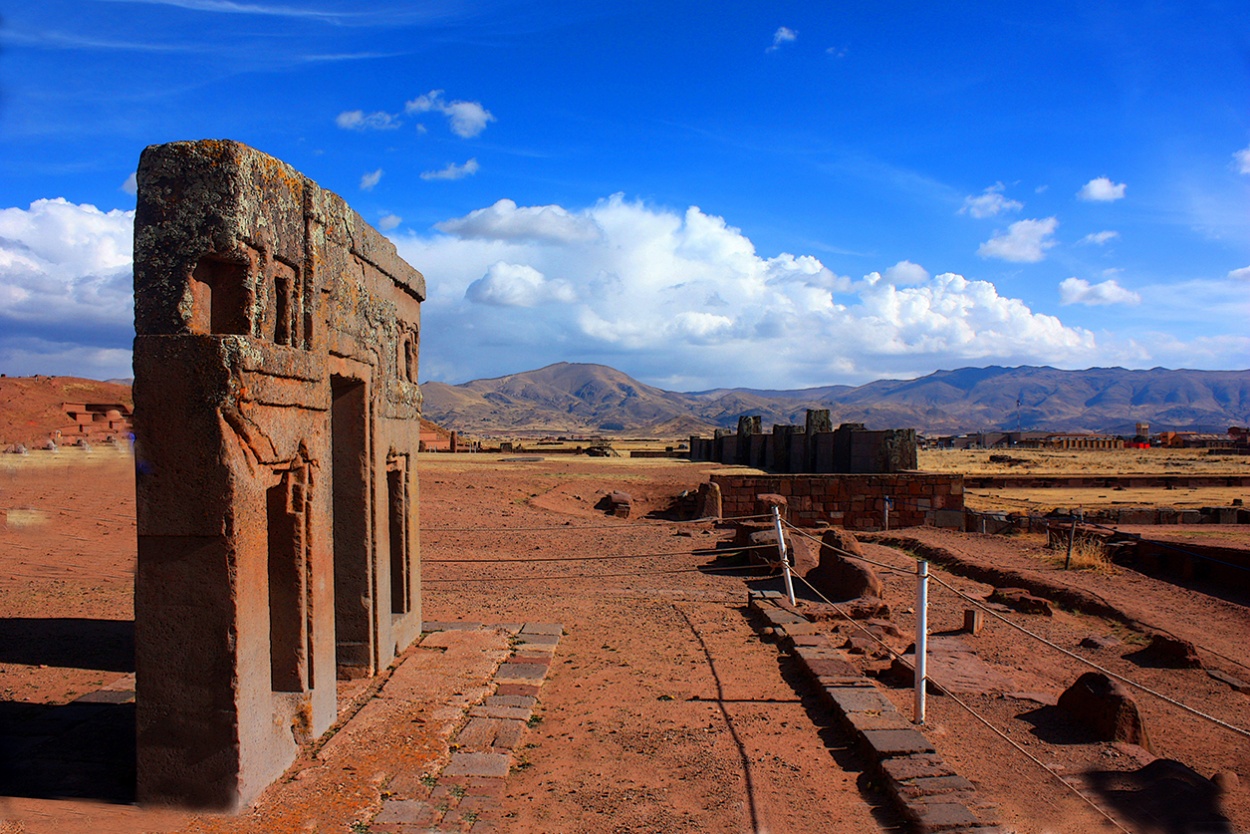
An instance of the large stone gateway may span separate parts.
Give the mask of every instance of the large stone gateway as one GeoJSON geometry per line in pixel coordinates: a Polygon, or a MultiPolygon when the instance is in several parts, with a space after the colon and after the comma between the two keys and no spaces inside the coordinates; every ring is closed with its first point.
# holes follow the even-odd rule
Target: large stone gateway
{"type": "Polygon", "coordinates": [[[300,742],[325,732],[336,716],[336,679],[374,675],[420,633],[416,458],[419,441],[418,338],[425,279],[397,256],[395,248],[340,199],[274,158],[232,141],[201,141],[148,147],[140,158],[135,236],[135,414],[139,550],[135,593],[138,799],[231,810],[246,804],[293,761],[300,742]]]}

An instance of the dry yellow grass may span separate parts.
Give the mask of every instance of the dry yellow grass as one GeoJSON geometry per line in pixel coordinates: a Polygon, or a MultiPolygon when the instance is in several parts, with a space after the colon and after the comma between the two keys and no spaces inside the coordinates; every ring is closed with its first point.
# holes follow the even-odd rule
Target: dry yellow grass
{"type": "Polygon", "coordinates": [[[1172,449],[1152,448],[1097,451],[1060,451],[1024,449],[998,450],[920,450],[919,455],[919,468],[924,471],[961,473],[967,475],[982,474],[1109,475],[1160,474],[1187,475],[1250,475],[1250,456],[1211,456],[1203,449],[1172,449]],[[990,457],[1004,455],[1022,462],[1018,463],[991,462],[990,457]]]}

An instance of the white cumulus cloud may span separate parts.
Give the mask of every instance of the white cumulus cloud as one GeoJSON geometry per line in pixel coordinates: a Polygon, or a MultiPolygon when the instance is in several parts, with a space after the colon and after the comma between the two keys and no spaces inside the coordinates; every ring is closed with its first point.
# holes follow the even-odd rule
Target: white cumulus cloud
{"type": "Polygon", "coordinates": [[[365,173],[360,179],[359,188],[365,191],[370,191],[376,187],[383,175],[384,171],[380,168],[374,171],[365,173]]]}
{"type": "Polygon", "coordinates": [[[563,360],[599,361],[627,368],[636,375],[694,387],[730,384],[787,387],[981,362],[1078,363],[1104,359],[1092,333],[1030,309],[1023,301],[1000,295],[993,284],[947,273],[933,277],[922,265],[905,260],[858,280],[836,274],[811,254],[761,255],[743,231],[693,205],[681,212],[629,200],[618,194],[576,211],[559,206],[518,206],[509,199],[437,225],[437,233],[396,237],[401,255],[432,279],[422,355],[432,378],[466,378],[514,371],[563,360]]]}
{"type": "Polygon", "coordinates": [[[531,307],[550,301],[567,303],[575,300],[575,293],[566,283],[559,281],[548,281],[542,273],[528,265],[508,263],[501,261],[490,266],[483,277],[470,284],[465,292],[465,298],[476,303],[507,307],[531,307]]]}
{"type": "Polygon", "coordinates": [[[339,113],[335,120],[336,125],[342,129],[362,131],[373,130],[389,130],[398,128],[401,123],[396,116],[382,111],[366,113],[362,110],[352,110],[339,113]]]}
{"type": "Polygon", "coordinates": [[[1042,219],[1026,219],[1011,224],[1006,232],[996,232],[994,236],[979,247],[977,254],[986,258],[995,258],[1015,262],[1039,262],[1044,259],[1046,251],[1056,245],[1053,236],[1058,226],[1058,220],[1054,216],[1042,219]]]}
{"type": "MultiPolygon", "coordinates": [[[[109,367],[109,376],[128,376],[129,349],[133,336],[132,246],[134,211],[102,211],[91,205],[79,205],[60,198],[37,200],[27,208],[0,209],[0,356],[8,373],[55,372],[56,358],[81,360],[83,371],[109,367]]],[[[62,366],[59,373],[72,373],[72,366],[62,366]]]]}
{"type": "Polygon", "coordinates": [[[797,40],[797,31],[785,26],[781,26],[774,32],[772,45],[766,51],[772,52],[781,48],[784,44],[791,43],[797,40]]]}
{"type": "Polygon", "coordinates": [[[132,195],[137,195],[137,172],[131,172],[119,188],[125,193],[132,195]]]}
{"type": "Polygon", "coordinates": [[[402,217],[392,213],[388,213],[381,216],[377,224],[379,230],[384,232],[392,230],[399,226],[402,222],[402,217]]]}
{"type": "Polygon", "coordinates": [[[1238,280],[1250,280],[1250,266],[1239,268],[1230,271],[1227,276],[1229,279],[1238,280]]]}
{"type": "Polygon", "coordinates": [[[985,218],[995,216],[1006,211],[1017,211],[1023,208],[1023,203],[1007,198],[1003,194],[1005,187],[1002,181],[988,187],[979,195],[965,197],[963,205],[960,210],[961,214],[967,213],[976,218],[985,218]]]}
{"type": "Polygon", "coordinates": [[[1077,194],[1078,198],[1085,201],[1100,202],[1111,202],[1124,198],[1127,186],[1122,183],[1118,184],[1113,182],[1107,177],[1103,176],[1091,180],[1084,185],[1077,194]]]}
{"type": "Polygon", "coordinates": [[[1109,230],[1105,230],[1099,232],[1088,234],[1081,238],[1078,243],[1082,244],[1097,245],[1103,245],[1120,236],[1118,232],[1109,230]]]}
{"type": "Polygon", "coordinates": [[[1240,174],[1250,174],[1250,146],[1237,151],[1233,154],[1235,165],[1240,174]]]}
{"type": "Polygon", "coordinates": [[[405,111],[409,114],[420,114],[428,112],[439,112],[448,118],[452,132],[463,138],[470,138],[479,135],[495,117],[478,102],[458,100],[449,102],[444,99],[444,90],[433,90],[405,103],[405,111]]]}
{"type": "Polygon", "coordinates": [[[440,231],[463,238],[508,241],[546,241],[568,243],[597,240],[603,233],[593,219],[584,215],[578,216],[557,205],[520,207],[514,201],[505,198],[486,208],[475,210],[463,217],[442,222],[436,226],[440,231]]]}
{"type": "Polygon", "coordinates": [[[454,163],[448,163],[444,168],[430,171],[425,171],[420,174],[421,179],[429,181],[438,180],[458,180],[475,174],[479,169],[479,164],[475,158],[471,158],[462,165],[458,165],[454,163]]]}
{"type": "Polygon", "coordinates": [[[1137,293],[1120,286],[1116,280],[1111,279],[1095,284],[1076,277],[1070,277],[1059,283],[1060,301],[1063,305],[1080,304],[1090,306],[1136,305],[1141,303],[1141,296],[1137,293]]]}
{"type": "Polygon", "coordinates": [[[921,266],[910,261],[904,260],[885,270],[884,277],[892,284],[899,285],[920,284],[926,282],[930,276],[929,272],[921,266]]]}

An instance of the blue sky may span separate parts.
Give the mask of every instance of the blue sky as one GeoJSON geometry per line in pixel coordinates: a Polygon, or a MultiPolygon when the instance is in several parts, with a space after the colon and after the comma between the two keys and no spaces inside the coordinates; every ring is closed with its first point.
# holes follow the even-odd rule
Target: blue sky
{"type": "Polygon", "coordinates": [[[342,197],[388,236],[428,280],[421,346],[422,378],[457,382],[570,360],[608,363],[651,383],[686,391],[717,386],[794,387],[921,375],[942,368],[989,365],[1250,368],[1250,4],[1234,2],[988,4],[721,2],[622,3],[278,2],[238,0],[47,0],[8,6],[0,24],[0,372],[129,376],[131,175],[144,145],[182,139],[233,138],[281,158],[342,197]]]}

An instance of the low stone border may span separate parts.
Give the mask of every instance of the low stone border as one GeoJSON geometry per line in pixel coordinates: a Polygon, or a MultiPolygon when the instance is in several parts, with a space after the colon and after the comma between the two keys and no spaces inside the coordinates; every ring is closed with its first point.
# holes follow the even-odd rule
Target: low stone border
{"type": "Polygon", "coordinates": [[[779,591],[753,591],[749,593],[748,607],[759,614],[761,630],[790,650],[802,671],[822,691],[822,698],[837,719],[856,737],[859,747],[885,785],[897,810],[907,819],[915,833],[944,832],[951,834],[989,834],[1002,831],[977,815],[970,806],[982,806],[973,783],[955,773],[930,742],[849,659],[849,655],[789,604],[779,591]]]}
{"type": "Polygon", "coordinates": [[[453,834],[493,832],[500,830],[500,810],[507,777],[514,767],[526,765],[516,754],[533,714],[533,710],[564,628],[558,623],[503,624],[492,626],[460,622],[425,622],[423,632],[502,628],[512,635],[510,655],[500,664],[489,684],[494,691],[467,711],[467,719],[452,739],[450,760],[437,775],[402,774],[391,781],[383,800],[382,809],[367,826],[370,834],[453,834]]]}

